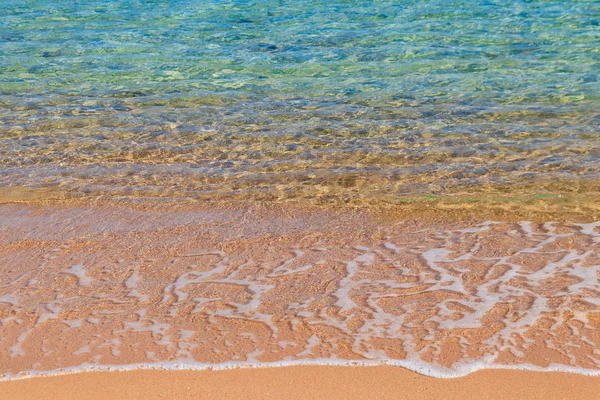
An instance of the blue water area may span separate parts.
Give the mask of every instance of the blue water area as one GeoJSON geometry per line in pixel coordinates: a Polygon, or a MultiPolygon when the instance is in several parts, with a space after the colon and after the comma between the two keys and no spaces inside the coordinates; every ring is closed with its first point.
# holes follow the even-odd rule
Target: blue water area
{"type": "Polygon", "coordinates": [[[3,0],[0,14],[0,184],[8,186],[53,187],[82,192],[111,192],[118,187],[164,194],[256,191],[298,194],[306,188],[352,190],[346,195],[473,192],[483,188],[518,191],[536,180],[536,189],[553,193],[580,191],[599,193],[600,155],[600,3],[596,0],[550,1],[278,1],[35,1],[3,0]]]}

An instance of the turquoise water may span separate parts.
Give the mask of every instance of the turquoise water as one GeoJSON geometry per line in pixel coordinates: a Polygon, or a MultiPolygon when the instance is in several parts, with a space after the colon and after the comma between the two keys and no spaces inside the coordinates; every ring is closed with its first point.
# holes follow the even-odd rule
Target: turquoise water
{"type": "Polygon", "coordinates": [[[10,187],[49,188],[89,195],[160,196],[242,196],[254,198],[345,198],[490,193],[560,194],[573,193],[596,195],[600,192],[600,1],[406,1],[402,2],[310,1],[3,1],[0,10],[0,185],[10,187]]]}

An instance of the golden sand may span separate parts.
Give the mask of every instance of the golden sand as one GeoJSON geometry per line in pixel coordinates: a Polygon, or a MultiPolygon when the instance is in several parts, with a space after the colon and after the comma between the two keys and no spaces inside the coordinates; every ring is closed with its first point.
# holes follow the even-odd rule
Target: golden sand
{"type": "Polygon", "coordinates": [[[86,400],[125,399],[129,400],[180,399],[260,399],[295,400],[310,399],[349,400],[358,399],[423,400],[427,399],[462,400],[492,399],[497,400],[585,400],[597,398],[600,388],[600,378],[566,373],[499,370],[483,370],[462,378],[444,379],[427,377],[396,367],[359,367],[297,366],[292,367],[223,370],[219,371],[146,371],[85,373],[5,382],[0,382],[0,392],[3,400],[86,400]]]}

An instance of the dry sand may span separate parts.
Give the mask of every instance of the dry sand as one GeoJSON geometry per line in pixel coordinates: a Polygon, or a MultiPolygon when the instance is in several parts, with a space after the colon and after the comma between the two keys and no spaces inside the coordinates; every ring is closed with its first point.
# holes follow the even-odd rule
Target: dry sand
{"type": "Polygon", "coordinates": [[[97,372],[0,382],[0,396],[3,400],[74,399],[80,400],[103,399],[276,399],[415,399],[546,399],[595,399],[600,391],[600,378],[566,373],[510,370],[482,370],[462,378],[442,379],[423,376],[398,367],[381,366],[375,367],[296,366],[290,367],[209,371],[163,371],[97,372]]]}

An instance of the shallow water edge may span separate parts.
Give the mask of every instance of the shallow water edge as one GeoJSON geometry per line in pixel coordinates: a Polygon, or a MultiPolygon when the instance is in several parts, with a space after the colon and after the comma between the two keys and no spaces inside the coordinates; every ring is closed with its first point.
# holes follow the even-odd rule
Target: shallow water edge
{"type": "Polygon", "coordinates": [[[382,213],[287,205],[217,208],[195,204],[163,204],[154,202],[89,205],[59,202],[54,204],[1,204],[0,237],[4,273],[0,285],[1,368],[7,376],[113,367],[202,368],[313,363],[398,365],[430,376],[458,376],[485,367],[531,368],[589,373],[598,370],[597,347],[600,342],[600,287],[598,283],[600,222],[577,222],[443,218],[388,218],[382,213]]]}

